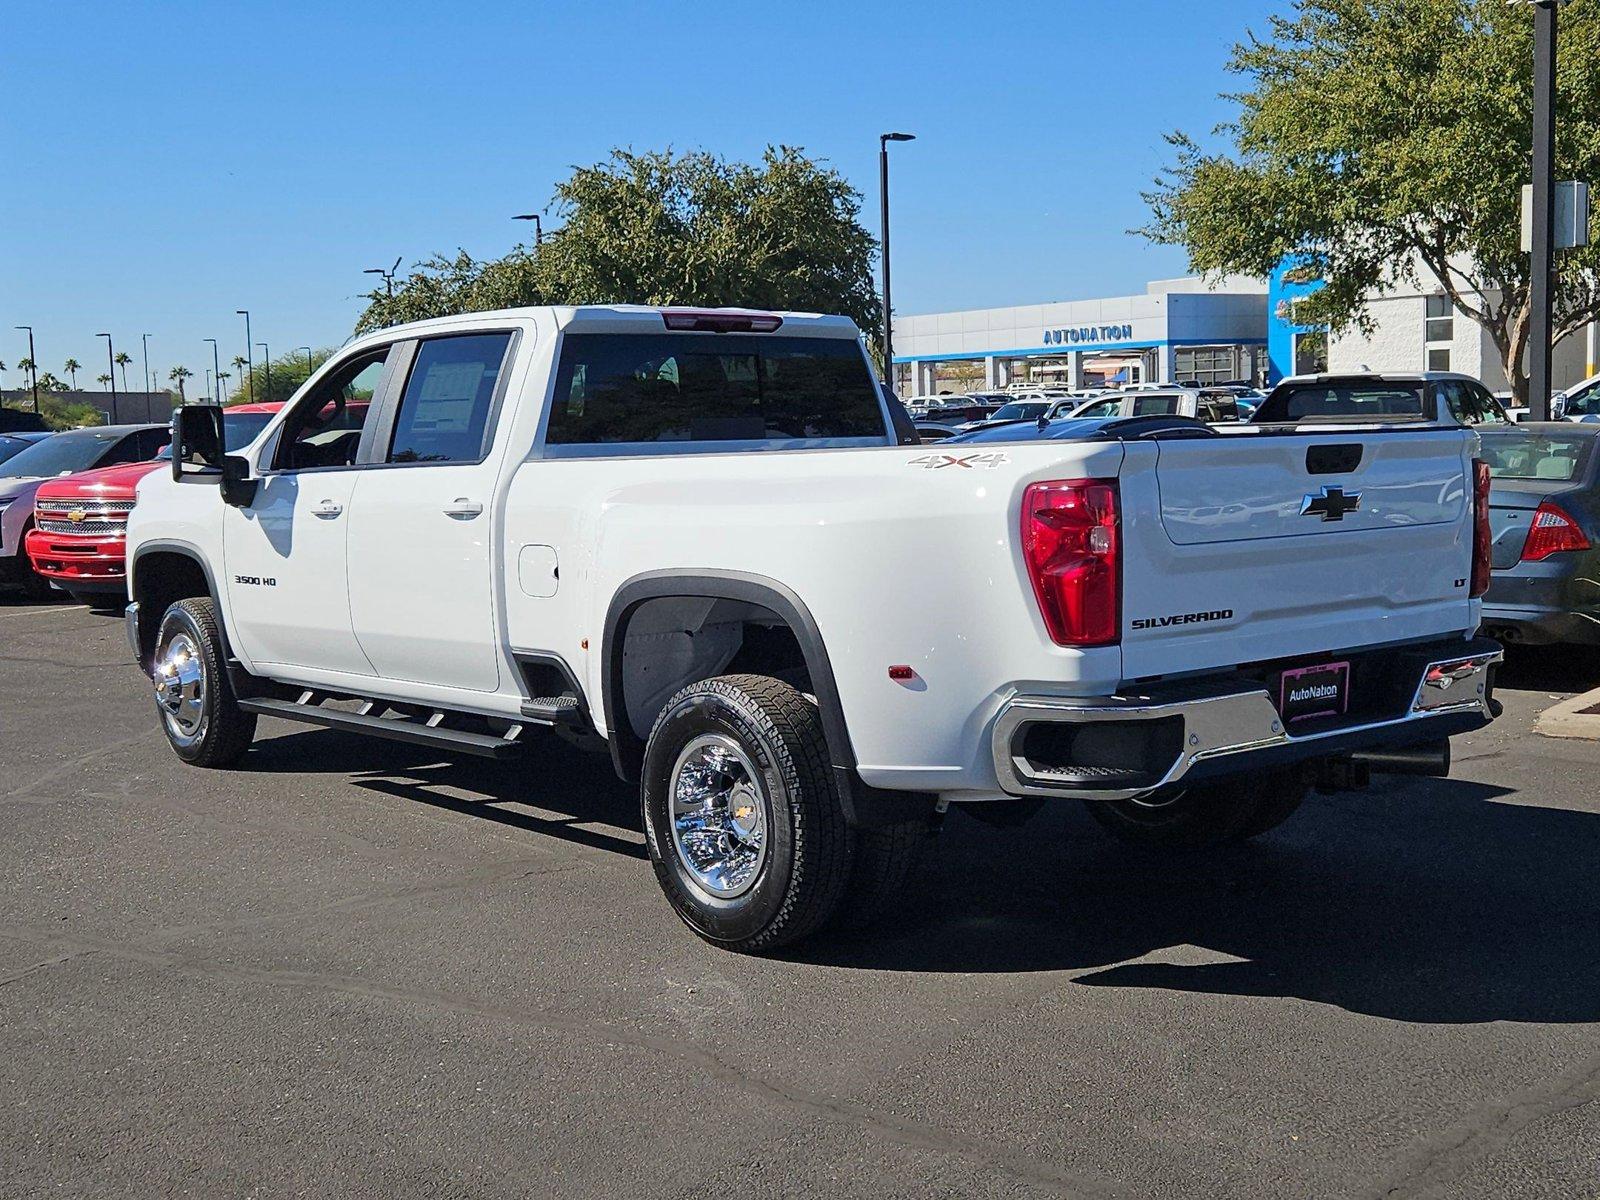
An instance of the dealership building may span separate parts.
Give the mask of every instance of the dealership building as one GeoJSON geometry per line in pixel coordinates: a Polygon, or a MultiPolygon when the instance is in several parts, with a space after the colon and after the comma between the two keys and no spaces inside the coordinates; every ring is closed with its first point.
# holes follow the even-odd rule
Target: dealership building
{"type": "MultiPolygon", "coordinates": [[[[1270,385],[1287,375],[1317,370],[1391,372],[1451,370],[1478,377],[1494,392],[1510,389],[1498,351],[1481,326],[1455,310],[1428,272],[1418,270],[1421,285],[1397,283],[1367,297],[1367,326],[1335,334],[1291,323],[1294,302],[1309,289],[1287,279],[1282,268],[1265,281],[1246,277],[1169,279],[1152,282],[1141,295],[895,317],[893,326],[896,391],[903,397],[990,390],[1027,384],[1079,390],[1144,383],[1253,381],[1270,385]]],[[[1600,325],[1557,343],[1552,358],[1552,386],[1564,390],[1596,374],[1600,355],[1600,325]]]]}
{"type": "Polygon", "coordinates": [[[1031,383],[1082,389],[1106,385],[1197,380],[1205,384],[1264,377],[1267,371],[1268,284],[1262,281],[1232,277],[1211,284],[1198,278],[1152,281],[1142,295],[895,317],[893,328],[897,392],[907,396],[1001,388],[1012,384],[1031,383]]]}

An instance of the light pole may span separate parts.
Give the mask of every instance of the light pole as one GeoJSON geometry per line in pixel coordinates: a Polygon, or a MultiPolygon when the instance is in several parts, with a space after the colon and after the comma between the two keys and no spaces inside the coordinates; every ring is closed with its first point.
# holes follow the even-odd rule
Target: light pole
{"type": "Polygon", "coordinates": [[[528,213],[516,215],[513,219],[527,221],[531,220],[534,224],[535,231],[536,249],[542,246],[542,226],[541,215],[537,213],[528,213]]]}
{"type": "Polygon", "coordinates": [[[107,343],[108,363],[108,370],[111,376],[110,386],[111,398],[111,411],[114,417],[117,408],[116,397],[117,397],[115,371],[115,363],[113,351],[112,336],[105,332],[94,335],[106,339],[107,343]]]}
{"type": "Polygon", "coordinates": [[[1531,224],[1529,386],[1529,420],[1540,421],[1549,419],[1551,380],[1554,239],[1553,213],[1556,70],[1558,11],[1569,0],[1526,0],[1534,9],[1533,120],[1531,224]]]}
{"type": "Polygon", "coordinates": [[[266,343],[259,343],[259,347],[264,351],[264,364],[266,395],[268,401],[272,401],[273,395],[271,377],[271,365],[270,352],[266,343]]]}
{"type": "Polygon", "coordinates": [[[155,390],[153,378],[150,371],[148,356],[148,345],[149,333],[142,333],[141,338],[143,353],[144,379],[148,392],[153,394],[155,390]]]}
{"type": "Polygon", "coordinates": [[[384,280],[387,298],[392,298],[393,292],[393,281],[403,257],[398,255],[393,266],[387,270],[383,268],[373,268],[365,269],[363,273],[381,275],[384,280]]]}
{"type": "MultiPolygon", "coordinates": [[[[217,338],[206,338],[202,340],[212,345],[214,362],[213,377],[217,383],[218,388],[220,388],[221,378],[219,352],[217,338]]],[[[220,405],[222,398],[213,391],[213,396],[220,405]]]]}
{"type": "Polygon", "coordinates": [[[29,357],[33,407],[35,414],[39,412],[37,373],[37,361],[34,343],[33,327],[27,325],[20,325],[13,328],[27,331],[29,343],[29,357]]]}
{"type": "Polygon", "coordinates": [[[915,135],[900,132],[880,133],[880,163],[881,241],[883,298],[883,331],[882,344],[884,377],[892,391],[896,385],[892,351],[892,320],[890,254],[888,143],[915,141],[915,135]]]}
{"type": "Polygon", "coordinates": [[[313,355],[312,348],[308,346],[295,348],[305,352],[307,360],[307,379],[309,379],[314,370],[313,365],[313,355]]]}
{"type": "Polygon", "coordinates": [[[250,325],[250,315],[248,310],[236,310],[236,315],[241,315],[245,318],[246,332],[247,385],[249,401],[254,402],[253,385],[253,364],[250,325]]]}

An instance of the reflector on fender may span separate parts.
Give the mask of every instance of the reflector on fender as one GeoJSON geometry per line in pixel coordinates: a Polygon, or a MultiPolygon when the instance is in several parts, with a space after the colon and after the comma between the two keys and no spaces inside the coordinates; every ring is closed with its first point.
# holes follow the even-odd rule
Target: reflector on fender
{"type": "Polygon", "coordinates": [[[1048,633],[1058,645],[1080,647],[1114,644],[1120,639],[1120,543],[1118,523],[1118,488],[1115,480],[1077,480],[1031,484],[1023,493],[1021,535],[1025,563],[1048,633]]]}

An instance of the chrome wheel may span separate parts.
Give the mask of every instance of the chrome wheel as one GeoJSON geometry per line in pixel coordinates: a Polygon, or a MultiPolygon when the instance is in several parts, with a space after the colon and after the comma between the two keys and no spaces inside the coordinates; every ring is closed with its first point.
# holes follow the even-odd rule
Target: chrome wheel
{"type": "Polygon", "coordinates": [[[679,755],[668,780],[674,847],[695,886],[718,901],[736,898],[751,888],[767,856],[767,817],[760,776],[747,754],[732,738],[719,734],[707,734],[694,738],[679,755]]]}
{"type": "Polygon", "coordinates": [[[203,662],[198,648],[188,633],[180,631],[174,634],[162,649],[155,664],[153,679],[157,699],[164,719],[175,736],[192,739],[199,731],[204,721],[205,683],[203,662]]]}

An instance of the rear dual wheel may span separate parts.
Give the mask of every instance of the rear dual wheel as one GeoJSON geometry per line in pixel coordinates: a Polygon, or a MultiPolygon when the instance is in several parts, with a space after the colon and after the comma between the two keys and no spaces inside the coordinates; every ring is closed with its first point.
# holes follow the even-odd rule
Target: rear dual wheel
{"type": "Polygon", "coordinates": [[[678,915],[702,938],[727,949],[749,952],[773,949],[800,940],[836,920],[858,924],[882,910],[904,883],[928,834],[925,822],[858,831],[847,824],[816,704],[788,684],[764,676],[734,675],[705,680],[681,690],[664,706],[647,743],[642,771],[642,806],[649,853],[661,888],[678,915]]]}
{"type": "Polygon", "coordinates": [[[1114,801],[1086,800],[1085,804],[1097,822],[1119,840],[1142,847],[1175,850],[1198,849],[1248,840],[1280,825],[1298,809],[1308,788],[1303,772],[1291,768],[1250,774],[1185,787],[1143,799],[1114,801]]]}

